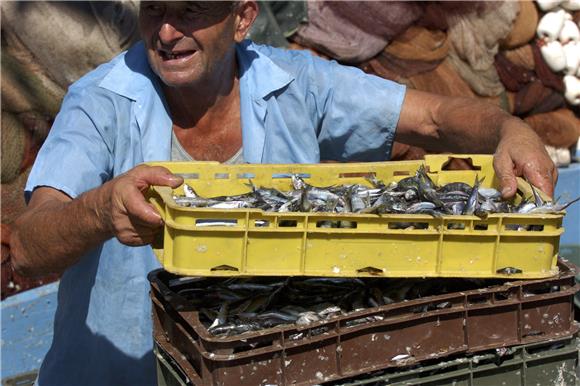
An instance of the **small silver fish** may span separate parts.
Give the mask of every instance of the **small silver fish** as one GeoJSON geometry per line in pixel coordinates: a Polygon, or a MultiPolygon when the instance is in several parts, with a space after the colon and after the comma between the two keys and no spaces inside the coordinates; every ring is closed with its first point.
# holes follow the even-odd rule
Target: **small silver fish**
{"type": "Polygon", "coordinates": [[[484,178],[483,177],[480,181],[476,175],[474,186],[471,192],[464,209],[462,214],[467,215],[473,215],[477,209],[478,203],[477,196],[478,198],[478,190],[480,185],[484,178]]]}

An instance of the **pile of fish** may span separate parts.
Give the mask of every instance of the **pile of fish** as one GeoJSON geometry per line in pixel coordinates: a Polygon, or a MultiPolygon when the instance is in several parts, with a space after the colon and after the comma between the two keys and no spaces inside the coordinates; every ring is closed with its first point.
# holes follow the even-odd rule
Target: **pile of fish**
{"type": "MultiPolygon", "coordinates": [[[[415,279],[335,278],[315,277],[311,278],[297,277],[282,278],[278,277],[244,278],[218,278],[184,277],[172,280],[169,284],[184,300],[187,308],[198,310],[200,314],[200,319],[210,333],[216,336],[230,336],[282,325],[305,325],[350,312],[433,295],[482,288],[484,281],[476,279],[452,279],[443,281],[436,279],[415,279]]],[[[440,303],[418,306],[417,313],[452,307],[451,303],[445,301],[440,303]]],[[[349,321],[350,326],[374,321],[381,316],[367,317],[349,321]]],[[[484,282],[488,284],[501,282],[496,280],[484,282]]]]}
{"type": "MultiPolygon", "coordinates": [[[[184,196],[173,196],[175,203],[182,206],[226,209],[247,208],[257,208],[265,211],[282,212],[313,212],[379,214],[426,214],[435,217],[446,215],[476,215],[482,218],[491,213],[558,213],[580,198],[564,204],[543,200],[531,184],[533,197],[525,198],[517,205],[502,199],[501,194],[497,189],[481,187],[483,179],[475,178],[474,186],[461,182],[454,182],[438,187],[428,175],[422,164],[414,175],[388,185],[373,177],[367,178],[372,187],[358,184],[335,186],[320,188],[308,184],[298,175],[292,175],[293,191],[281,191],[271,188],[257,187],[249,180],[250,192],[242,195],[205,198],[197,194],[191,186],[184,184],[184,196]]],[[[341,221],[334,224],[329,223],[329,227],[341,227],[341,221]]]]}

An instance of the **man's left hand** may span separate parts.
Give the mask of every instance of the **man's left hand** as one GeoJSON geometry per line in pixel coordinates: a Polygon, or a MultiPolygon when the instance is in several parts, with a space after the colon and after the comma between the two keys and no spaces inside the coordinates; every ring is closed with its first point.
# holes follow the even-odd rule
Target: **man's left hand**
{"type": "Polygon", "coordinates": [[[502,129],[502,134],[494,156],[494,168],[500,181],[502,197],[507,198],[514,196],[517,188],[516,176],[525,177],[533,185],[551,197],[553,196],[554,190],[558,175],[557,169],[547,152],[541,140],[533,130],[521,120],[514,120],[507,123],[506,127],[502,129]]]}

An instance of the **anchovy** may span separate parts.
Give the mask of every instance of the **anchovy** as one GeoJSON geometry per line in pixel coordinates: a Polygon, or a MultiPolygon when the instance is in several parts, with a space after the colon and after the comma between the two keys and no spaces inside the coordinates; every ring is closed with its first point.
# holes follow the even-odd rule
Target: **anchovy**
{"type": "Polygon", "coordinates": [[[497,199],[501,198],[501,194],[498,190],[491,188],[487,188],[479,187],[478,192],[479,196],[486,200],[493,199],[497,199]]]}
{"type": "Polygon", "coordinates": [[[475,212],[477,208],[478,202],[477,200],[478,196],[478,190],[480,185],[484,178],[480,179],[476,176],[474,185],[471,192],[464,209],[462,214],[467,215],[473,215],[475,212]]]}
{"type": "Polygon", "coordinates": [[[559,204],[555,202],[545,202],[542,206],[536,207],[531,209],[528,213],[538,213],[545,214],[561,212],[574,203],[580,200],[580,197],[577,198],[564,204],[559,204]]]}
{"type": "Polygon", "coordinates": [[[189,185],[185,183],[184,182],[183,187],[184,193],[186,197],[193,198],[194,198],[198,197],[193,188],[189,185]]]}

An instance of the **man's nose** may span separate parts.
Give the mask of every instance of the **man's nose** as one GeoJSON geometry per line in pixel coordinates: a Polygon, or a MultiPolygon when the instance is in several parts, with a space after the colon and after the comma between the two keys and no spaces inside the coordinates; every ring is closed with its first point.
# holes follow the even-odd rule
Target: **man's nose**
{"type": "Polygon", "coordinates": [[[171,43],[179,39],[185,35],[181,32],[175,27],[173,23],[168,22],[164,22],[161,27],[159,33],[159,37],[162,43],[166,44],[171,43]]]}

